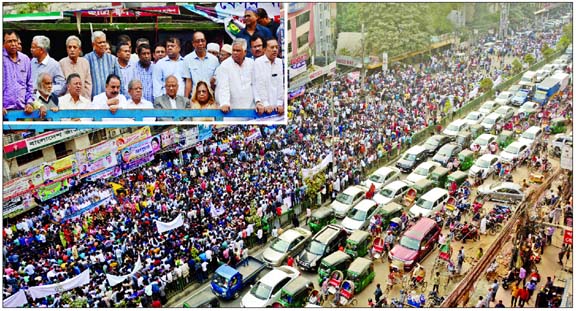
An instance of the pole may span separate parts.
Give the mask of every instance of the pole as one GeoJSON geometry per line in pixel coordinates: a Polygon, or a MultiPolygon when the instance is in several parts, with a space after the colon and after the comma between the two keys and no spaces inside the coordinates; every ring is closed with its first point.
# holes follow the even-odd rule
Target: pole
{"type": "Polygon", "coordinates": [[[362,47],[362,71],[361,84],[361,89],[362,91],[364,95],[364,100],[366,103],[366,94],[364,89],[362,89],[363,88],[365,84],[365,80],[366,76],[364,60],[365,56],[365,44],[364,27],[364,23],[362,23],[361,28],[362,37],[361,41],[362,47]]]}

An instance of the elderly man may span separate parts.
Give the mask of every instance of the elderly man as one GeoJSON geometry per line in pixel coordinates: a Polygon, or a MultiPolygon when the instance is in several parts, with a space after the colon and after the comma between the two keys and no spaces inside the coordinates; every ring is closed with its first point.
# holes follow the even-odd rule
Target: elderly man
{"type": "MultiPolygon", "coordinates": [[[[154,109],[154,104],[147,100],[142,97],[143,91],[143,86],[140,80],[135,79],[128,82],[128,92],[130,93],[131,99],[127,101],[125,105],[120,107],[122,109],[154,109]]],[[[143,118],[143,122],[154,122],[157,118],[152,117],[150,118],[143,118]]]]}
{"type": "MultiPolygon", "coordinates": [[[[120,89],[121,83],[120,77],[114,74],[110,74],[106,80],[105,88],[105,92],[102,93],[95,96],[92,103],[93,109],[109,109],[113,114],[120,108],[126,106],[127,99],[120,93],[120,89]]],[[[102,119],[102,121],[106,121],[111,119],[102,119]]]]}
{"type": "Polygon", "coordinates": [[[193,43],[194,51],[187,55],[184,59],[185,66],[182,66],[181,76],[186,80],[184,95],[186,98],[190,98],[191,91],[196,85],[200,81],[210,82],[214,75],[215,70],[219,65],[218,58],[206,51],[206,39],[204,33],[198,31],[193,34],[193,43]]]}
{"type": "Polygon", "coordinates": [[[221,49],[219,55],[219,59],[220,63],[229,58],[232,54],[232,48],[230,44],[224,44],[221,49]]]}
{"type": "Polygon", "coordinates": [[[33,86],[32,81],[30,59],[24,54],[18,51],[18,35],[13,31],[8,31],[4,33],[3,42],[4,47],[3,52],[3,109],[4,113],[8,110],[24,110],[28,113],[32,112],[33,108],[31,104],[34,100],[33,86]]]}
{"type": "Polygon", "coordinates": [[[58,97],[52,92],[53,88],[53,84],[51,75],[47,72],[40,72],[37,77],[36,82],[36,86],[37,92],[36,96],[37,98],[33,104],[35,110],[43,106],[54,111],[58,111],[59,102],[58,97]]]}
{"type": "Polygon", "coordinates": [[[167,93],[166,92],[165,85],[167,77],[172,75],[176,78],[178,85],[178,95],[183,96],[184,94],[185,84],[181,74],[181,69],[184,65],[184,59],[180,55],[181,47],[179,39],[172,37],[167,40],[166,45],[166,50],[167,56],[159,60],[155,65],[154,70],[153,91],[154,97],[158,97],[167,93]]]}
{"type": "MultiPolygon", "coordinates": [[[[186,98],[177,94],[179,86],[178,85],[178,80],[175,76],[171,75],[166,78],[165,88],[166,90],[166,94],[155,98],[154,105],[154,109],[180,109],[182,110],[188,108],[189,100],[186,98]]],[[[159,118],[159,121],[171,121],[171,118],[159,118]]]]}
{"type": "Polygon", "coordinates": [[[139,60],[134,66],[134,79],[137,79],[141,82],[143,90],[142,89],[143,98],[150,102],[154,102],[153,89],[153,70],[155,65],[151,61],[152,57],[151,52],[151,48],[149,44],[144,43],[137,47],[136,51],[138,55],[139,60]]]}
{"type": "Polygon", "coordinates": [[[282,60],[278,58],[279,45],[275,38],[269,38],[264,44],[265,56],[256,59],[254,65],[254,91],[257,110],[261,113],[263,107],[268,114],[277,109],[279,114],[283,114],[284,110],[284,100],[283,67],[282,60]]]}
{"type": "Polygon", "coordinates": [[[122,41],[118,43],[116,51],[117,55],[117,62],[120,70],[121,84],[121,94],[128,98],[129,98],[128,89],[127,85],[134,77],[134,62],[130,62],[131,56],[131,48],[129,43],[125,41],[122,41]]]}
{"type": "Polygon", "coordinates": [[[32,38],[31,53],[34,58],[31,61],[33,84],[37,83],[35,80],[40,72],[45,72],[49,73],[53,80],[53,92],[59,96],[64,90],[65,79],[60,66],[57,61],[49,56],[48,52],[50,48],[50,39],[44,36],[36,36],[32,38]]]}
{"type": "Polygon", "coordinates": [[[264,55],[264,40],[260,35],[256,34],[250,38],[250,43],[252,54],[252,58],[255,60],[263,55],[264,55]]]}
{"type": "Polygon", "coordinates": [[[90,65],[90,71],[92,79],[92,98],[106,91],[106,81],[111,74],[118,76],[120,75],[120,70],[115,56],[106,53],[106,36],[104,32],[100,31],[95,31],[92,36],[92,41],[93,51],[87,54],[85,57],[88,61],[90,65]]]}
{"type": "Polygon", "coordinates": [[[62,71],[65,77],[69,77],[73,73],[79,74],[83,88],[81,92],[81,96],[87,98],[91,98],[92,86],[92,79],[90,71],[90,66],[87,60],[79,56],[81,53],[81,40],[76,36],[72,35],[67,38],[66,43],[66,48],[68,56],[59,61],[62,71]]]}
{"type": "Polygon", "coordinates": [[[224,61],[221,65],[217,78],[216,97],[222,111],[226,113],[233,109],[247,109],[254,108],[253,95],[253,77],[254,61],[246,56],[247,41],[241,38],[238,38],[233,41],[232,48],[232,57],[224,61]]]}
{"type": "Polygon", "coordinates": [[[67,89],[68,93],[66,95],[59,97],[59,109],[62,110],[85,109],[92,109],[91,101],[81,94],[84,89],[82,83],[82,77],[77,73],[73,73],[68,76],[66,81],[67,89]]]}
{"type": "MultiPolygon", "coordinates": [[[[244,20],[246,27],[240,31],[236,38],[242,38],[249,42],[251,37],[257,34],[264,38],[272,37],[272,34],[269,29],[263,26],[257,24],[257,20],[256,11],[251,9],[245,11],[244,20]]],[[[249,48],[247,51],[247,57],[252,57],[252,52],[249,48]]]]}
{"type": "Polygon", "coordinates": [[[219,57],[220,47],[217,43],[208,43],[207,46],[207,52],[213,55],[218,58],[219,57]]]}

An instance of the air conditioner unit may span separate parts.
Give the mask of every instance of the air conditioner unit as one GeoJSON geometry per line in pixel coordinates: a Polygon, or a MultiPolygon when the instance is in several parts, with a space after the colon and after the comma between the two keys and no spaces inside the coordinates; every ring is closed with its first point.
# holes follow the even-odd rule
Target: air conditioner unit
{"type": "Polygon", "coordinates": [[[120,129],[111,129],[108,131],[109,137],[109,138],[113,138],[118,136],[121,135],[120,129]]]}

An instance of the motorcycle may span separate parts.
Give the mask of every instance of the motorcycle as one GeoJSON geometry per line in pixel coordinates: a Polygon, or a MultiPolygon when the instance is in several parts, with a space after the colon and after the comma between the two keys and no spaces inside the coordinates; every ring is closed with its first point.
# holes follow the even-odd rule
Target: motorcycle
{"type": "Polygon", "coordinates": [[[491,217],[490,216],[487,218],[486,229],[491,235],[495,235],[502,230],[502,225],[495,219],[497,218],[491,217]]]}
{"type": "Polygon", "coordinates": [[[510,285],[511,284],[517,280],[517,278],[515,274],[511,274],[502,280],[502,288],[506,290],[509,289],[510,285]]]}
{"type": "Polygon", "coordinates": [[[434,307],[439,306],[443,303],[444,299],[444,297],[440,297],[436,291],[432,291],[429,293],[428,300],[429,302],[427,307],[434,307]]]}
{"type": "Polygon", "coordinates": [[[455,240],[458,241],[466,239],[471,239],[477,242],[480,238],[479,230],[474,226],[469,226],[468,232],[466,233],[462,232],[462,229],[458,230],[455,234],[455,240]]]}

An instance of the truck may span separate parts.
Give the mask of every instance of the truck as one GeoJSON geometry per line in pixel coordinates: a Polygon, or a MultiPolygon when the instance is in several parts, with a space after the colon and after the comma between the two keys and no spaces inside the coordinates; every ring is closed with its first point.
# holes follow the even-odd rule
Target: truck
{"type": "Polygon", "coordinates": [[[559,79],[553,76],[547,78],[542,82],[537,85],[537,89],[535,94],[533,98],[533,101],[543,105],[547,103],[549,99],[553,97],[559,90],[561,85],[559,79]]]}
{"type": "Polygon", "coordinates": [[[557,72],[551,77],[557,79],[560,83],[560,87],[558,91],[560,92],[564,92],[570,81],[570,75],[566,73],[562,72],[563,73],[557,72]]]}
{"type": "Polygon", "coordinates": [[[266,264],[262,261],[254,257],[250,256],[247,259],[247,266],[240,263],[238,267],[234,268],[226,264],[221,265],[215,272],[211,281],[211,291],[217,296],[225,300],[229,300],[238,298],[245,287],[256,282],[258,276],[263,270],[268,269],[266,264]]]}

